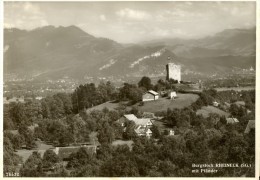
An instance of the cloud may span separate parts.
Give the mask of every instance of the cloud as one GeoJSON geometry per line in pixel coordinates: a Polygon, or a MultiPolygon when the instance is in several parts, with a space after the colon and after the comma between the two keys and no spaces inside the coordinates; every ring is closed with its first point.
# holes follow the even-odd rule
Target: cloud
{"type": "Polygon", "coordinates": [[[192,6],[194,4],[191,2],[186,2],[185,4],[189,6],[192,6]]]}
{"type": "Polygon", "coordinates": [[[234,16],[238,15],[240,12],[238,8],[236,7],[231,10],[231,14],[234,16]]]}
{"type": "Polygon", "coordinates": [[[25,29],[31,29],[43,26],[49,25],[48,21],[46,19],[46,15],[38,5],[34,3],[28,2],[6,2],[5,4],[4,23],[4,27],[15,27],[25,29]]]}
{"type": "Polygon", "coordinates": [[[40,7],[36,6],[29,2],[27,2],[25,3],[23,8],[25,12],[31,13],[35,15],[42,15],[42,13],[39,8],[40,7]]]}
{"type": "Polygon", "coordinates": [[[148,13],[144,11],[140,11],[127,8],[123,9],[120,9],[122,10],[116,12],[116,15],[120,17],[121,18],[126,18],[136,20],[146,20],[150,18],[151,17],[149,13],[148,15],[148,13]]]}
{"type": "Polygon", "coordinates": [[[106,16],[102,14],[102,15],[99,16],[100,20],[102,21],[106,21],[106,16]]]}
{"type": "Polygon", "coordinates": [[[4,22],[4,28],[12,28],[16,26],[13,24],[4,22]]]}

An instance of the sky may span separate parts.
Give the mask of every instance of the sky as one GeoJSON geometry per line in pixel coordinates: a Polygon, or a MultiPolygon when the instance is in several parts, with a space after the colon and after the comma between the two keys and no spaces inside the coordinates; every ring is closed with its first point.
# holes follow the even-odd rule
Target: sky
{"type": "Polygon", "coordinates": [[[185,39],[205,37],[227,29],[240,28],[251,28],[256,26],[256,6],[255,2],[223,2],[218,1],[212,2],[172,2],[166,1],[162,2],[125,2],[120,2],[4,2],[4,27],[9,28],[14,27],[29,30],[47,25],[64,26],[76,25],[88,33],[97,37],[104,37],[109,38],[121,43],[135,43],[143,41],[149,41],[154,39],[169,38],[185,38],[185,39]]]}

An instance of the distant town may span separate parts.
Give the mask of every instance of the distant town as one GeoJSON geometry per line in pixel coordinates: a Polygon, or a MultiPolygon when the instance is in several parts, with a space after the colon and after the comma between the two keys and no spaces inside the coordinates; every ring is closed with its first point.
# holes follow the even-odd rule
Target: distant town
{"type": "MultiPolygon", "coordinates": [[[[38,80],[37,78],[29,77],[31,78],[26,77],[22,78],[14,74],[6,74],[4,82],[4,102],[13,101],[20,98],[20,101],[29,101],[33,99],[37,99],[45,97],[60,92],[68,93],[72,93],[75,89],[75,88],[81,84],[88,83],[93,83],[97,84],[102,81],[110,81],[114,83],[116,87],[120,87],[124,82],[136,83],[141,77],[115,77],[111,76],[107,77],[97,77],[85,76],[82,80],[70,78],[66,76],[60,79],[46,80],[38,80]]],[[[198,83],[199,81],[204,84],[205,88],[216,88],[216,87],[225,89],[226,88],[233,87],[248,89],[254,89],[255,83],[255,71],[251,66],[247,69],[243,69],[235,68],[230,72],[226,74],[214,74],[207,76],[202,74],[189,71],[182,72],[182,78],[190,82],[198,83]]],[[[154,83],[165,76],[152,76],[151,79],[154,83]]]]}

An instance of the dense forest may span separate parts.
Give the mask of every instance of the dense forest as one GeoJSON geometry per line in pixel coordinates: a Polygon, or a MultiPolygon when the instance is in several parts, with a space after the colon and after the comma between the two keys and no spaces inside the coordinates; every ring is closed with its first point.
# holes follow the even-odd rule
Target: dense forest
{"type": "Polygon", "coordinates": [[[169,109],[163,112],[157,112],[156,115],[162,117],[162,122],[175,131],[175,136],[170,136],[154,124],[151,129],[154,135],[150,139],[137,136],[134,130],[134,122],[128,122],[125,129],[116,121],[125,114],[135,114],[138,118],[143,113],[137,108],[127,108],[141,100],[143,92],[152,89],[156,91],[171,89],[179,90],[173,85],[177,82],[167,82],[160,79],[154,86],[148,77],[143,77],[138,84],[131,84],[125,83],[121,88],[117,88],[110,82],[103,82],[98,85],[92,84],[81,85],[71,94],[59,93],[45,98],[40,101],[34,101],[23,103],[13,103],[4,105],[4,173],[14,172],[18,165],[23,164],[19,170],[20,176],[29,177],[43,177],[47,176],[60,177],[143,177],[164,177],[168,176],[175,177],[214,176],[238,177],[243,176],[255,177],[255,131],[245,134],[244,131],[249,120],[255,120],[255,91],[226,91],[218,92],[214,89],[204,90],[198,93],[199,97],[197,101],[183,109],[169,109]],[[81,147],[77,152],[73,152],[65,164],[52,150],[45,151],[42,157],[38,151],[33,152],[27,160],[23,163],[21,158],[15,152],[20,149],[33,149],[37,147],[37,139],[56,146],[66,146],[97,140],[90,135],[94,132],[98,133],[96,137],[100,145],[96,153],[92,153],[81,147]],[[220,168],[217,173],[192,173],[192,163],[200,164],[223,163],[249,163],[252,168],[220,168]],[[229,112],[231,116],[238,119],[239,123],[231,124],[227,123],[226,118],[212,113],[208,118],[195,113],[203,106],[211,105],[214,101],[220,102],[219,108],[229,112]],[[95,110],[87,113],[87,109],[108,101],[129,102],[121,105],[115,110],[109,110],[105,108],[101,111],[95,110]],[[112,142],[117,139],[134,141],[132,147],[125,145],[113,146],[112,142]],[[46,173],[45,169],[49,167],[56,167],[51,173],[46,173]],[[235,101],[244,101],[246,106],[238,106],[235,101]],[[225,108],[225,102],[230,103],[230,107],[225,108]],[[16,129],[19,133],[13,133],[16,129]],[[32,129],[35,124],[38,124],[32,129]]]}

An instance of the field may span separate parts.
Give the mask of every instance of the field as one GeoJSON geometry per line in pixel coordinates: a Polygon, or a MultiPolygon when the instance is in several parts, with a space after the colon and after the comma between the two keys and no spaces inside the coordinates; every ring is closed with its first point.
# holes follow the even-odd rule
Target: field
{"type": "Polygon", "coordinates": [[[154,101],[144,102],[144,105],[142,106],[138,106],[139,109],[144,112],[154,112],[165,111],[169,108],[172,109],[176,108],[181,109],[186,107],[190,105],[194,102],[199,98],[199,96],[194,94],[177,94],[177,98],[173,100],[166,98],[159,98],[158,100],[154,101]]]}
{"type": "Polygon", "coordinates": [[[209,114],[212,113],[219,114],[217,115],[228,117],[230,114],[215,107],[211,106],[204,106],[196,112],[197,115],[201,114],[202,116],[206,118],[207,117],[209,117],[209,114]]]}
{"type": "MultiPolygon", "coordinates": [[[[143,106],[139,106],[139,103],[132,105],[136,107],[140,110],[144,112],[152,112],[165,111],[169,108],[173,109],[174,108],[178,108],[180,109],[186,107],[190,105],[197,100],[199,96],[195,94],[183,94],[179,93],[177,98],[173,100],[166,98],[159,98],[159,99],[155,101],[146,102],[145,101],[143,106]]],[[[87,110],[88,113],[94,110],[101,110],[105,108],[109,109],[110,110],[115,110],[120,107],[120,103],[116,102],[113,102],[109,101],[111,102],[106,102],[102,104],[98,105],[88,109],[87,110]]],[[[127,106],[127,109],[131,110],[131,106],[127,106]]],[[[127,104],[127,101],[123,102],[121,103],[123,104],[127,104]]]]}

